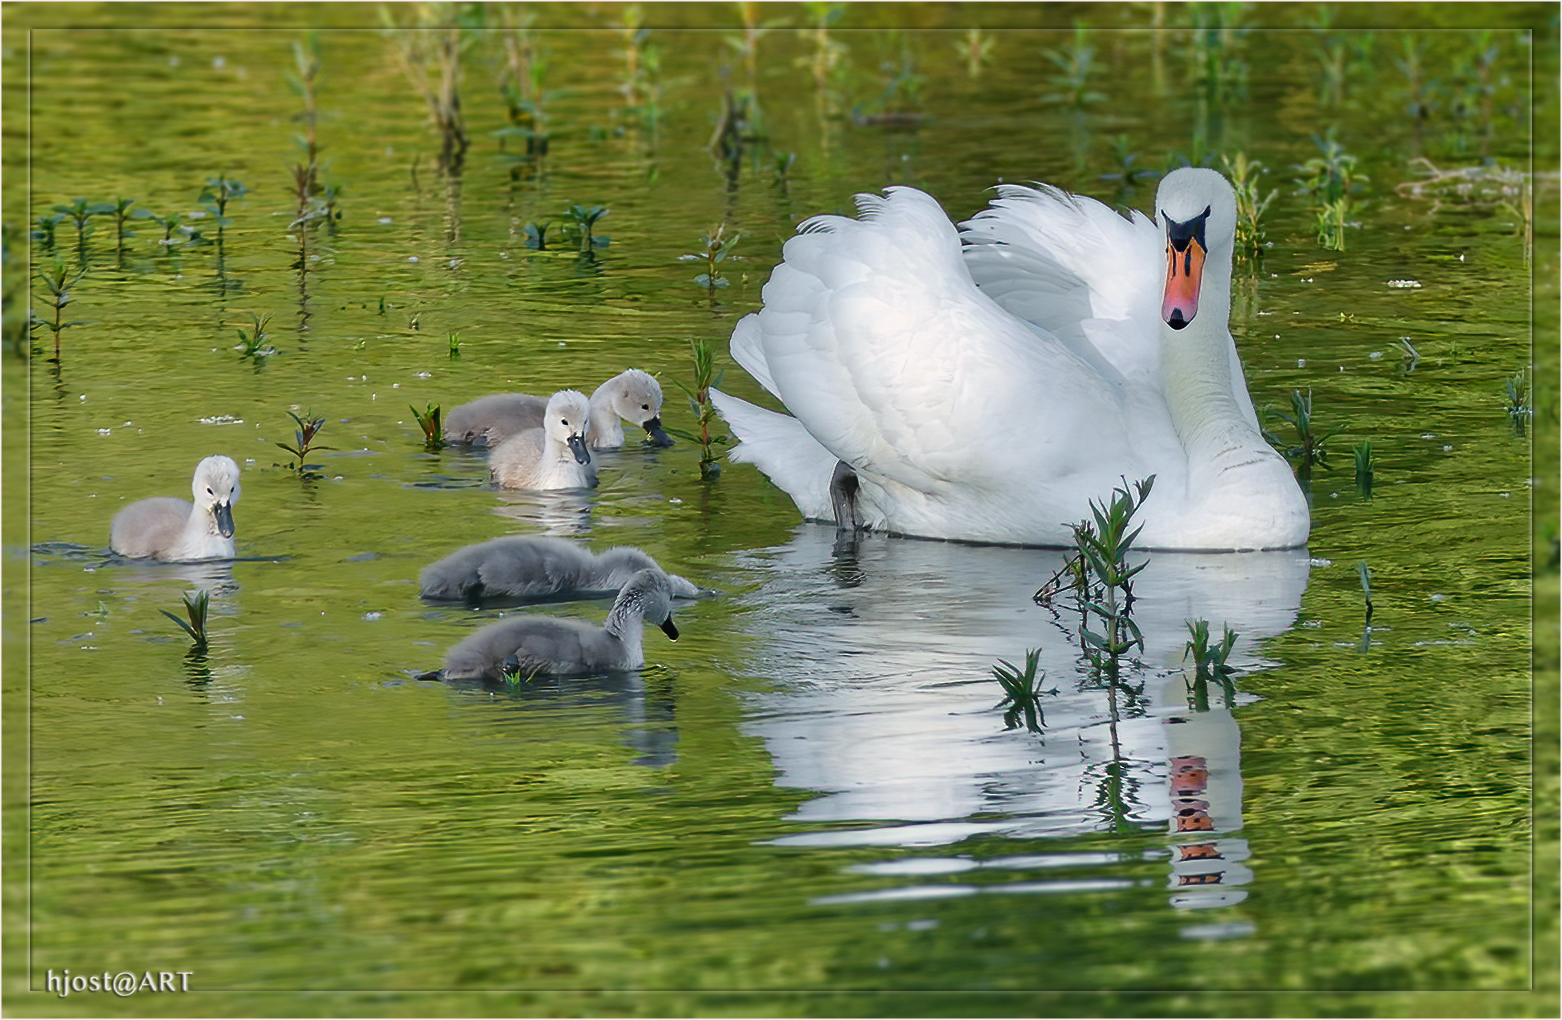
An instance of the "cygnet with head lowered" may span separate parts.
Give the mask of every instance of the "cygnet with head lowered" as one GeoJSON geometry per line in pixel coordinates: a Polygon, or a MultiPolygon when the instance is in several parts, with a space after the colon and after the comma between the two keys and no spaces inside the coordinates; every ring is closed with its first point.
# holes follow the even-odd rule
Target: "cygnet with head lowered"
{"type": "MultiPolygon", "coordinates": [[[[637,571],[660,568],[650,556],[635,547],[618,546],[597,554],[561,538],[541,536],[507,536],[464,547],[426,567],[420,574],[420,597],[430,600],[459,601],[476,605],[487,599],[543,599],[562,596],[592,597],[617,592],[637,571]]],[[[700,589],[682,577],[670,574],[666,575],[674,597],[697,598],[700,589]]]]}
{"type": "Polygon", "coordinates": [[[130,504],[116,513],[111,523],[110,548],[121,556],[179,562],[233,558],[235,549],[232,507],[240,498],[239,469],[231,457],[217,455],[206,457],[197,465],[191,484],[194,503],[175,497],[153,497],[130,504]]]}
{"type": "MultiPolygon", "coordinates": [[[[644,429],[652,443],[659,446],[670,446],[674,442],[662,429],[659,414],[663,401],[662,389],[652,376],[638,369],[629,369],[602,383],[590,397],[590,425],[585,438],[588,446],[596,450],[620,448],[626,440],[620,422],[626,421],[644,429]]],[[[548,398],[524,393],[501,393],[487,395],[456,407],[446,416],[444,435],[447,442],[493,447],[518,431],[542,427],[548,398]]]]}
{"type": "Polygon", "coordinates": [[[674,641],[679,635],[671,614],[672,589],[664,572],[649,568],[635,573],[621,588],[603,626],[595,627],[582,621],[525,615],[495,623],[465,638],[448,651],[441,677],[447,680],[524,678],[539,674],[574,675],[637,669],[643,665],[642,626],[645,621],[657,624],[674,641]]]}
{"type": "Polygon", "coordinates": [[[589,403],[584,395],[575,390],[562,390],[549,397],[542,427],[527,429],[510,436],[491,452],[489,465],[491,480],[506,489],[550,490],[594,487],[597,482],[596,466],[584,438],[590,419],[589,403]]]}

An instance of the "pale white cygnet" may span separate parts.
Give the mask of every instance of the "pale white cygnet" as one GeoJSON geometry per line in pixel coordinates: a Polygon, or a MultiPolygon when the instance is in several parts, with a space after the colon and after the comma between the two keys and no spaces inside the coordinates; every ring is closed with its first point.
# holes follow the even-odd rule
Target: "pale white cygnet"
{"type": "MultiPolygon", "coordinates": [[[[663,401],[662,389],[652,376],[638,369],[629,369],[601,384],[590,397],[590,425],[585,440],[592,449],[617,449],[625,442],[621,421],[626,421],[644,429],[652,444],[669,447],[673,442],[662,429],[659,414],[663,401]]],[[[542,427],[548,398],[524,393],[501,393],[487,395],[456,407],[445,418],[444,436],[447,442],[494,447],[510,436],[525,429],[542,427]]]]}
{"type": "Polygon", "coordinates": [[[205,458],[197,465],[191,484],[194,503],[174,497],[153,497],[130,504],[116,513],[111,523],[110,549],[122,556],[176,562],[233,558],[235,549],[232,507],[240,498],[239,467],[230,457],[217,455],[205,458]]]}
{"type": "MultiPolygon", "coordinates": [[[[564,539],[544,536],[507,536],[464,547],[425,568],[420,574],[420,596],[425,599],[479,603],[486,599],[544,598],[569,595],[587,597],[616,592],[636,573],[646,569],[661,569],[650,556],[636,547],[614,547],[597,554],[564,539]]],[[[667,574],[670,590],[675,597],[696,598],[700,589],[680,576],[667,574]]]]}
{"type": "Polygon", "coordinates": [[[539,490],[595,487],[597,481],[596,468],[584,438],[589,422],[589,404],[585,395],[573,390],[562,390],[549,397],[542,427],[523,430],[503,441],[490,455],[490,478],[502,488],[539,490]]]}
{"type": "Polygon", "coordinates": [[[492,624],[462,640],[448,651],[441,676],[445,679],[524,679],[537,674],[567,675],[637,669],[643,665],[642,622],[656,623],[674,641],[679,635],[671,615],[672,590],[666,575],[656,568],[636,572],[622,587],[603,626],[597,627],[581,621],[526,615],[492,624]]]}

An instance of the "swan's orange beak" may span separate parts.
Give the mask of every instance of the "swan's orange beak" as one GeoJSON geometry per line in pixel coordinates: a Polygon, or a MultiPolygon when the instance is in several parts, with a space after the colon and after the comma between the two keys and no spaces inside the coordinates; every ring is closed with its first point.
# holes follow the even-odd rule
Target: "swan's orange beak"
{"type": "Polygon", "coordinates": [[[1198,237],[1188,237],[1180,240],[1174,237],[1167,241],[1167,272],[1162,309],[1163,320],[1175,330],[1181,330],[1189,324],[1197,313],[1200,286],[1206,252],[1198,237]]]}

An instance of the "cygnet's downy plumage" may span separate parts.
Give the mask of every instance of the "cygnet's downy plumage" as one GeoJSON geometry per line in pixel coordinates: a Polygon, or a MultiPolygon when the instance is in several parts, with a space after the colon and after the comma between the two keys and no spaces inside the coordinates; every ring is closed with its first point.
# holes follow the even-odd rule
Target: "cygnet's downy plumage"
{"type": "Polygon", "coordinates": [[[504,440],[490,455],[490,478],[502,488],[541,490],[595,487],[597,480],[596,467],[584,437],[590,421],[589,403],[584,395],[575,390],[563,390],[552,395],[548,401],[542,427],[523,430],[504,440]]]}
{"type": "Polygon", "coordinates": [[[679,636],[671,615],[672,590],[666,575],[656,568],[636,572],[621,588],[603,626],[598,627],[579,621],[526,614],[490,625],[459,642],[448,651],[441,676],[446,680],[469,679],[499,680],[530,677],[539,674],[572,675],[636,669],[643,665],[642,622],[656,623],[674,641],[679,636]]]}
{"type": "Polygon", "coordinates": [[[112,519],[110,547],[113,551],[126,557],[178,562],[233,558],[235,549],[232,507],[240,498],[239,468],[230,457],[217,455],[205,458],[196,467],[191,486],[195,503],[174,497],[156,497],[140,500],[121,509],[112,519]]]}
{"type": "MultiPolygon", "coordinates": [[[[590,397],[590,424],[585,440],[592,449],[617,449],[626,441],[620,421],[626,421],[644,429],[652,443],[661,446],[671,446],[673,442],[662,429],[659,414],[663,401],[662,389],[653,377],[639,369],[629,369],[601,384],[590,397]]],[[[445,438],[448,442],[493,447],[522,430],[542,427],[548,398],[524,393],[500,393],[487,395],[453,408],[445,418],[445,438]]]]}
{"type": "MultiPolygon", "coordinates": [[[[540,599],[564,596],[590,596],[618,592],[637,571],[660,568],[651,557],[638,548],[619,546],[596,554],[561,538],[537,536],[507,536],[464,547],[425,568],[420,575],[420,596],[425,599],[477,603],[494,599],[540,599]]],[[[666,575],[674,597],[696,598],[699,588],[679,575],[666,575]]]]}

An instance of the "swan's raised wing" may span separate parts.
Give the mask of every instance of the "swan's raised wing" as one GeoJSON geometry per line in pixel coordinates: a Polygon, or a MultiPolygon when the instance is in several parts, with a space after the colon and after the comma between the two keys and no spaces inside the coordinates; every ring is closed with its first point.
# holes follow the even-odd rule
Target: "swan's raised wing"
{"type": "Polygon", "coordinates": [[[1007,311],[1058,336],[1088,341],[1125,376],[1153,376],[1158,373],[1159,304],[1164,272],[1163,239],[1154,221],[1135,211],[1127,219],[1097,201],[1044,185],[1033,187],[1003,185],[991,205],[960,226],[966,264],[977,285],[1007,311]]]}
{"type": "Polygon", "coordinates": [[[858,196],[861,218],[814,217],[784,246],[784,259],[764,288],[764,308],[738,329],[733,356],[764,365],[770,385],[811,436],[835,457],[876,478],[935,495],[953,478],[967,487],[989,478],[998,486],[1038,450],[1088,438],[1073,435],[1084,426],[1068,410],[1119,399],[1121,379],[1089,344],[1051,335],[1008,313],[976,287],[966,267],[956,229],[934,200],[913,188],[891,188],[885,197],[858,196]]]}

